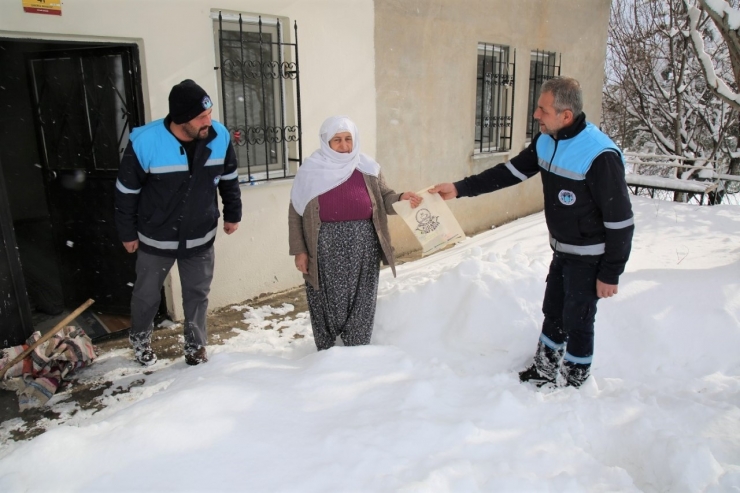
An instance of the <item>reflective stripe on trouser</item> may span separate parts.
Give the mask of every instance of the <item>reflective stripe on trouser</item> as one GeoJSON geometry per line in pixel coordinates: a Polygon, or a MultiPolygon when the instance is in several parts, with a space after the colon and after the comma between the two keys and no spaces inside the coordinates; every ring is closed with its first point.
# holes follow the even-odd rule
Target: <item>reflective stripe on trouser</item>
{"type": "Polygon", "coordinates": [[[534,360],[536,367],[541,375],[551,380],[555,380],[559,372],[561,361],[564,355],[564,343],[553,347],[550,341],[544,342],[545,336],[541,334],[537,347],[534,360]]]}
{"type": "Polygon", "coordinates": [[[535,359],[538,370],[544,375],[555,377],[563,360],[564,375],[572,384],[579,385],[588,377],[592,359],[594,343],[594,323],[598,298],[596,294],[596,281],[599,264],[571,258],[555,253],[550,266],[543,305],[544,321],[535,359]]]}
{"type": "MultiPolygon", "coordinates": [[[[211,247],[205,251],[186,259],[177,260],[181,282],[185,320],[184,327],[185,353],[193,352],[207,343],[206,317],[208,305],[208,296],[213,275],[214,263],[214,249],[211,247]]],[[[153,321],[161,300],[161,289],[167,275],[175,262],[175,258],[153,255],[138,250],[137,254],[136,271],[137,276],[132,295],[130,341],[135,349],[150,342],[153,329],[153,321]]]]}

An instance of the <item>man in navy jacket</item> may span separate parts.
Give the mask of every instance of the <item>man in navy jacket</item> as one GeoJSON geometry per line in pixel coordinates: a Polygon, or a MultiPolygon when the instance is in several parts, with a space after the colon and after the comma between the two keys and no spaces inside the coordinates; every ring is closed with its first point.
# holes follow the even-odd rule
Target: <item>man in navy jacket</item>
{"type": "Polygon", "coordinates": [[[608,298],[618,293],[618,278],[623,272],[630,253],[634,224],[620,149],[595,126],[587,122],[582,109],[582,92],[577,79],[557,77],[543,83],[534,118],[539,122],[540,132],[526,149],[509,161],[455,183],[438,184],[430,190],[447,200],[457,197],[471,197],[517,184],[539,173],[543,183],[545,215],[553,251],[543,305],[544,321],[533,364],[519,374],[522,382],[532,382],[539,387],[547,383],[578,387],[589,377],[593,354],[596,305],[599,298],[608,298]]]}
{"type": "Polygon", "coordinates": [[[177,260],[183,293],[185,356],[187,364],[195,365],[207,361],[206,315],[214,265],[214,242],[218,225],[217,190],[223,200],[224,232],[229,235],[237,230],[242,208],[239,188],[236,157],[228,130],[220,123],[211,119],[212,103],[205,91],[189,78],[174,86],[169,94],[169,116],[133,130],[119,169],[115,200],[115,219],[120,239],[129,253],[137,253],[136,272],[137,276],[132,295],[130,339],[138,362],[147,367],[157,361],[150,344],[154,318],[161,300],[160,292],[166,276],[177,260]]]}

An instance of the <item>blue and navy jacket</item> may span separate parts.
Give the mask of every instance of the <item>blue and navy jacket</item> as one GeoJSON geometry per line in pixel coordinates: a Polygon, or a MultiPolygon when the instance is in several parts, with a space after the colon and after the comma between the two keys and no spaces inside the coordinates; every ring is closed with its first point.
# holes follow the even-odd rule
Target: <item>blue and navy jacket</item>
{"type": "Polygon", "coordinates": [[[217,230],[219,214],[216,190],[222,195],[224,222],[240,223],[242,208],[237,169],[237,161],[228,130],[220,123],[213,121],[206,139],[198,140],[190,167],[187,154],[173,134],[169,130],[170,118],[157,120],[133,130],[119,169],[115,195],[115,220],[120,239],[124,242],[139,240],[139,248],[148,253],[169,257],[186,258],[208,249],[214,242],[217,230]]]}
{"type": "Polygon", "coordinates": [[[538,134],[527,148],[509,161],[455,183],[459,197],[479,195],[517,184],[541,172],[544,194],[544,210],[553,250],[562,254],[600,263],[598,279],[607,284],[617,284],[629,257],[634,229],[634,222],[621,153],[618,147],[594,125],[587,123],[583,112],[571,126],[560,130],[555,138],[545,134],[538,134]]]}

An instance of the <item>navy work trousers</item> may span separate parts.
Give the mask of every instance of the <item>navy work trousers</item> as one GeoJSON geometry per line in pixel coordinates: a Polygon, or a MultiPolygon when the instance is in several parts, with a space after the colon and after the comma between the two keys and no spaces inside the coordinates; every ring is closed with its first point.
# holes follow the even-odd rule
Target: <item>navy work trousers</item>
{"type": "Polygon", "coordinates": [[[550,266],[543,305],[544,321],[535,359],[535,363],[540,373],[550,378],[557,379],[559,371],[569,384],[579,386],[589,377],[594,345],[594,326],[597,302],[596,285],[599,261],[591,259],[585,260],[555,252],[550,266]]]}

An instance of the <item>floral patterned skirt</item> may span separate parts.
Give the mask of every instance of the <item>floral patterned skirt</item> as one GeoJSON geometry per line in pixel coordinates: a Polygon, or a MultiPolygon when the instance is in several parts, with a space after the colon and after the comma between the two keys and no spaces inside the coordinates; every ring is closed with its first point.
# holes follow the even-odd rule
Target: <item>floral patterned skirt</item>
{"type": "Polygon", "coordinates": [[[365,345],[370,343],[375,313],[380,263],[380,247],[374,227],[371,220],[327,222],[321,224],[318,239],[318,268],[319,290],[314,289],[310,284],[306,283],[307,296],[312,327],[316,345],[319,350],[331,348],[335,343],[336,337],[340,336],[345,346],[365,345]]]}

